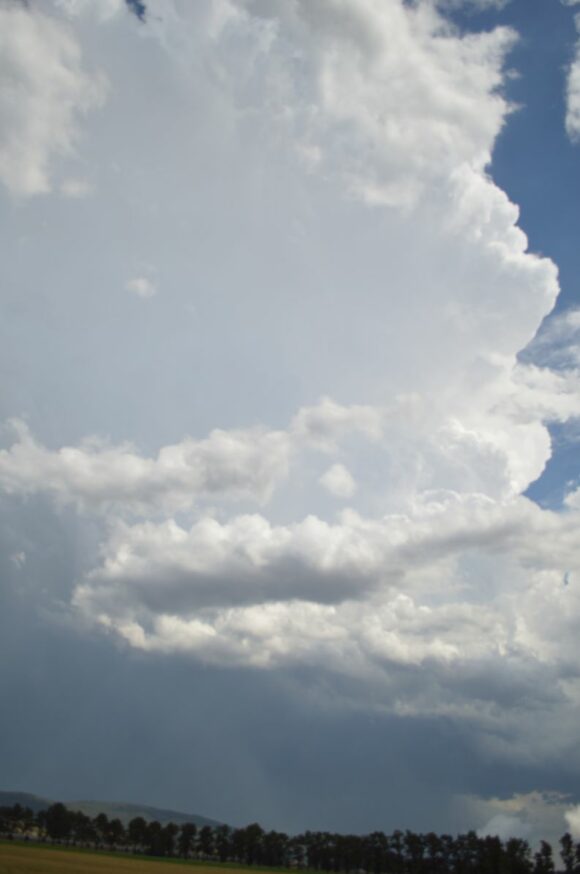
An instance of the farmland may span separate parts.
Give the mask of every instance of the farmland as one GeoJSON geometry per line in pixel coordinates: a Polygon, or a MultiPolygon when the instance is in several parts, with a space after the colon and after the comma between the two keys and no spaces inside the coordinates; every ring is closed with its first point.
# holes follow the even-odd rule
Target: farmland
{"type": "Polygon", "coordinates": [[[54,848],[36,845],[25,846],[21,844],[9,842],[0,842],[0,874],[106,874],[139,874],[144,870],[149,874],[177,874],[186,867],[190,869],[194,868],[196,874],[232,874],[232,866],[207,865],[176,860],[158,860],[147,858],[60,848],[54,848]]]}

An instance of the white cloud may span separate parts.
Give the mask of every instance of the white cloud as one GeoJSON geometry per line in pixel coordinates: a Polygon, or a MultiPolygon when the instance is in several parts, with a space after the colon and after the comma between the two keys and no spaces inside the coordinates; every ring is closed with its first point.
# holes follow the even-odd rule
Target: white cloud
{"type": "MultiPolygon", "coordinates": [[[[438,6],[443,10],[465,7],[479,10],[494,9],[498,10],[502,9],[509,4],[512,0],[436,0],[438,6]]],[[[576,0],[571,1],[576,3],[576,0]]]]}
{"type": "MultiPolygon", "coordinates": [[[[262,516],[241,516],[224,523],[205,516],[188,530],[172,522],[117,527],[103,547],[103,563],[78,585],[73,601],[80,612],[139,647],[158,652],[182,651],[216,664],[232,663],[263,667],[304,664],[342,673],[380,688],[381,707],[403,714],[442,714],[471,721],[476,718],[492,731],[510,722],[516,738],[538,731],[543,744],[538,714],[555,706],[576,707],[580,680],[575,631],[580,611],[579,592],[563,583],[567,569],[580,569],[576,514],[564,517],[544,511],[522,497],[503,506],[489,499],[438,494],[425,497],[413,513],[370,520],[348,511],[334,525],[312,516],[294,525],[273,526],[262,516]],[[387,692],[404,666],[404,685],[395,696],[387,692]],[[551,681],[536,681],[541,671],[549,672],[551,681]],[[510,699],[508,714],[502,702],[510,699]]],[[[553,746],[564,743],[554,736],[553,746]]]]}
{"type": "Polygon", "coordinates": [[[576,805],[576,806],[566,811],[564,815],[571,835],[576,839],[580,839],[580,805],[576,805]]]}
{"type": "Polygon", "coordinates": [[[98,440],[90,440],[78,447],[64,447],[57,451],[51,451],[35,441],[24,422],[13,422],[19,439],[7,450],[0,450],[0,482],[5,493],[23,495],[45,492],[65,503],[73,503],[84,508],[115,508],[122,512],[168,512],[191,507],[204,497],[218,496],[226,499],[265,501],[278,480],[286,475],[289,461],[290,445],[284,432],[267,432],[259,428],[229,432],[215,430],[204,440],[185,439],[181,443],[163,447],[156,458],[145,458],[129,445],[111,446],[98,440]]]}
{"type": "Polygon", "coordinates": [[[126,8],[125,0],[53,0],[54,6],[68,16],[73,18],[89,12],[97,16],[98,20],[106,22],[114,18],[126,8]]]}
{"type": "Polygon", "coordinates": [[[488,836],[494,836],[499,837],[502,841],[506,841],[512,838],[529,839],[532,831],[530,824],[524,822],[517,817],[504,814],[495,814],[484,827],[478,830],[479,835],[483,837],[488,836]]]}
{"type": "Polygon", "coordinates": [[[458,796],[455,803],[467,817],[468,821],[475,822],[486,820],[486,824],[476,829],[481,836],[496,835],[504,840],[515,836],[529,841],[533,848],[540,840],[547,840],[552,844],[556,865],[558,857],[558,842],[565,828],[565,813],[569,805],[569,798],[562,793],[551,791],[535,791],[515,794],[506,798],[484,798],[473,796],[458,796]]]}
{"type": "Polygon", "coordinates": [[[319,481],[324,488],[333,496],[346,499],[350,498],[356,493],[356,482],[350,472],[344,465],[338,463],[333,465],[321,476],[319,481]]]}
{"type": "Polygon", "coordinates": [[[580,510],[580,487],[577,487],[568,492],[565,497],[564,501],[565,505],[571,509],[580,510]]]}
{"type": "Polygon", "coordinates": [[[569,70],[568,77],[566,97],[567,103],[565,124],[568,135],[573,142],[580,141],[580,48],[576,57],[572,63],[569,70]]]}
{"type": "Polygon", "coordinates": [[[293,63],[285,45],[299,44],[308,57],[308,78],[301,77],[300,86],[309,92],[297,105],[289,94],[281,94],[296,129],[300,130],[299,146],[316,149],[325,162],[339,172],[352,194],[372,204],[411,206],[421,199],[427,187],[462,166],[480,173],[489,162],[492,145],[509,107],[499,95],[502,62],[516,35],[503,28],[461,39],[429,3],[405,6],[396,0],[381,4],[368,0],[353,4],[311,4],[303,1],[292,5],[246,0],[238,5],[272,22],[268,57],[275,63],[276,84],[280,83],[280,64],[293,63]]]}
{"type": "MultiPolygon", "coordinates": [[[[567,133],[572,142],[576,142],[580,141],[580,40],[576,43],[575,55],[570,65],[568,72],[566,88],[566,111],[565,124],[567,133]]],[[[580,13],[574,16],[577,31],[580,32],[580,13]]],[[[564,5],[576,5],[575,0],[570,0],[564,5]]]]}
{"type": "Polygon", "coordinates": [[[48,192],[51,188],[51,166],[57,158],[72,154],[78,138],[78,116],[102,101],[105,91],[103,78],[99,75],[89,76],[81,67],[81,49],[72,32],[61,21],[21,4],[3,2],[0,6],[0,149],[0,180],[13,195],[26,196],[48,192]]]}
{"type": "MultiPolygon", "coordinates": [[[[524,491],[541,473],[550,452],[549,434],[541,422],[558,419],[564,421],[580,414],[580,394],[577,380],[568,381],[556,372],[526,364],[490,370],[489,401],[495,408],[486,410],[484,393],[479,394],[479,406],[445,418],[424,399],[401,396],[388,407],[344,406],[324,397],[317,405],[301,408],[292,418],[286,430],[269,430],[260,426],[246,429],[214,430],[205,439],[186,438],[175,444],[162,446],[156,457],[146,457],[130,444],[112,445],[99,438],[86,439],[83,444],[50,450],[36,440],[25,423],[15,419],[9,425],[16,438],[8,448],[0,450],[0,489],[12,495],[48,494],[81,508],[126,514],[170,513],[194,508],[204,501],[221,499],[264,503],[285,484],[291,464],[300,467],[309,453],[334,454],[345,451],[362,461],[368,452],[399,468],[391,477],[394,501],[387,504],[406,511],[426,494],[479,494],[493,500],[508,500],[524,491]],[[524,455],[518,450],[523,441],[528,448],[524,455]]],[[[342,498],[351,498],[359,488],[345,464],[336,461],[318,480],[330,493],[342,498]]],[[[381,481],[372,476],[364,489],[370,498],[383,500],[381,481]]]]}
{"type": "Polygon", "coordinates": [[[331,451],[345,434],[357,432],[371,440],[379,440],[383,430],[383,414],[381,410],[369,405],[342,405],[325,396],[318,404],[300,409],[292,420],[291,429],[298,439],[313,445],[322,450],[331,451]]]}
{"type": "Polygon", "coordinates": [[[148,278],[144,276],[140,276],[128,280],[125,286],[127,290],[141,298],[147,299],[152,297],[157,293],[157,289],[154,283],[148,278]]]}
{"type": "Polygon", "coordinates": [[[202,440],[186,438],[178,444],[162,446],[156,458],[143,457],[131,444],[112,445],[99,438],[88,439],[78,447],[65,446],[57,450],[50,450],[35,440],[25,422],[14,419],[5,426],[6,434],[12,433],[16,439],[9,448],[0,450],[0,488],[8,494],[21,495],[47,493],[64,503],[72,503],[80,507],[127,513],[145,514],[158,511],[171,512],[193,508],[204,498],[222,498],[262,503],[268,500],[275,488],[286,479],[291,460],[298,453],[311,450],[327,453],[335,451],[339,442],[354,434],[362,435],[367,440],[376,442],[385,413],[378,409],[356,406],[346,407],[324,398],[316,405],[299,409],[286,430],[269,430],[259,427],[226,431],[217,428],[202,440]]]}

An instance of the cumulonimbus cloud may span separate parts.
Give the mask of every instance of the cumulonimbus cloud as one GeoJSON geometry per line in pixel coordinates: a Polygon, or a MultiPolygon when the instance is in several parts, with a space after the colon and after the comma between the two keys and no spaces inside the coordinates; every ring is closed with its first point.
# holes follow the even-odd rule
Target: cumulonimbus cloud
{"type": "MultiPolygon", "coordinates": [[[[543,510],[522,496],[551,458],[547,421],[569,421],[580,414],[575,336],[570,335],[566,360],[555,362],[549,339],[521,357],[559,293],[555,264],[529,252],[516,207],[487,175],[493,144],[511,110],[501,92],[504,60],[516,37],[512,30],[459,34],[434,3],[244,0],[189,4],[145,25],[166,52],[172,71],[193,91],[190,57],[203,60],[195,70],[195,88],[208,94],[195,117],[200,128],[245,150],[244,174],[282,154],[269,185],[284,171],[314,212],[331,196],[331,210],[342,208],[348,245],[331,252],[339,266],[331,292],[321,288],[317,266],[309,262],[277,318],[262,323],[277,339],[294,329],[287,368],[304,388],[304,406],[291,412],[284,427],[257,427],[217,431],[162,447],[150,458],[131,445],[113,446],[94,441],[50,450],[23,428],[0,456],[0,486],[12,495],[46,494],[104,517],[100,559],[74,588],[75,613],[150,653],[182,652],[215,664],[269,668],[300,664],[349,676],[377,692],[380,705],[399,713],[444,713],[515,731],[520,713],[558,707],[566,718],[576,707],[579,668],[575,642],[580,606],[574,581],[580,571],[575,500],[564,514],[543,510]],[[337,517],[317,507],[321,481],[352,504],[337,517]],[[316,403],[318,383],[338,372],[343,390],[316,403]],[[354,212],[361,236],[350,234],[349,209],[354,212]],[[513,720],[504,702],[517,699],[513,720]],[[206,106],[220,106],[219,124],[206,106]],[[256,506],[231,509],[232,501],[256,506]]],[[[263,369],[277,369],[274,354],[263,369]]]]}

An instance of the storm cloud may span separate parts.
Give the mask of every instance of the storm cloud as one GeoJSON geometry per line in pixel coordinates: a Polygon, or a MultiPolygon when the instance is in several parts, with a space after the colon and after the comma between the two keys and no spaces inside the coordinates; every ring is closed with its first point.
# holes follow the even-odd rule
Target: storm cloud
{"type": "MultiPolygon", "coordinates": [[[[11,325],[1,357],[10,367],[4,398],[0,478],[9,570],[6,603],[27,628],[36,609],[50,653],[86,651],[88,677],[95,659],[145,688],[145,670],[194,685],[201,700],[235,695],[236,684],[279,713],[298,708],[297,734],[312,720],[338,750],[351,729],[378,751],[383,729],[394,749],[406,749],[405,730],[420,744],[431,730],[438,756],[452,735],[476,773],[471,786],[449,777],[444,822],[537,835],[540,821],[575,820],[564,772],[580,773],[574,741],[580,679],[576,640],[580,617],[577,485],[569,482],[562,512],[539,506],[524,495],[553,457],[549,426],[574,427],[580,413],[577,310],[549,317],[559,295],[557,265],[529,248],[516,206],[490,175],[494,147],[514,110],[506,95],[510,54],[519,39],[513,26],[461,29],[452,17],[463,3],[216,0],[200,3],[127,3],[143,26],[118,2],[53,2],[45,10],[2,2],[0,13],[12,27],[0,41],[0,66],[11,73],[0,98],[0,173],[10,231],[4,242],[5,296],[11,325]],[[512,777],[486,784],[485,761],[505,768],[512,777]],[[469,824],[453,805],[461,795],[472,798],[469,824]],[[513,792],[522,803],[504,807],[513,792]]],[[[289,823],[292,804],[276,780],[275,752],[267,766],[239,741],[239,800],[219,808],[218,779],[209,790],[207,816],[237,819],[244,782],[261,786],[255,814],[274,808],[289,823]]],[[[165,788],[164,803],[188,805],[186,788],[165,788]]],[[[498,14],[504,3],[469,3],[473,16],[498,14]]],[[[416,818],[423,823],[435,810],[434,789],[416,818]]],[[[573,66],[568,95],[568,132],[573,133],[573,66]]],[[[152,792],[135,777],[117,791],[152,792]]],[[[239,705],[246,739],[253,733],[251,713],[239,705]]],[[[353,804],[346,799],[332,821],[346,823],[353,804]]],[[[396,786],[418,786],[417,773],[400,774],[396,786]]],[[[182,721],[183,743],[194,716],[183,703],[182,721]]],[[[368,802],[360,827],[376,823],[368,802]]],[[[360,796],[369,761],[354,781],[360,796]]],[[[226,704],[215,709],[216,722],[229,718],[226,704]]]]}

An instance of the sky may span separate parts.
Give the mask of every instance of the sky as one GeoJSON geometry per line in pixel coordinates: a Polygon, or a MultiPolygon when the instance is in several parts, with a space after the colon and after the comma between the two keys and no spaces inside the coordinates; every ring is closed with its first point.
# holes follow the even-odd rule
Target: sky
{"type": "Polygon", "coordinates": [[[239,826],[254,821],[278,829],[465,831],[556,840],[567,828],[580,839],[580,659],[580,319],[578,223],[580,176],[580,4],[553,0],[150,0],[0,0],[0,423],[0,771],[2,787],[63,799],[127,800],[195,812],[239,826]]]}

